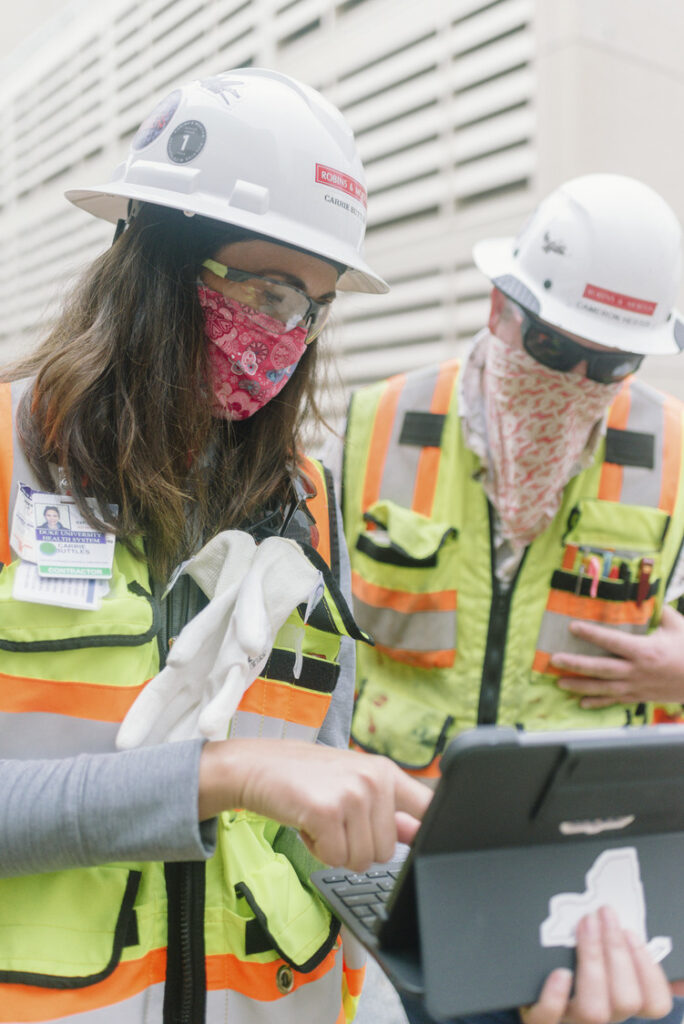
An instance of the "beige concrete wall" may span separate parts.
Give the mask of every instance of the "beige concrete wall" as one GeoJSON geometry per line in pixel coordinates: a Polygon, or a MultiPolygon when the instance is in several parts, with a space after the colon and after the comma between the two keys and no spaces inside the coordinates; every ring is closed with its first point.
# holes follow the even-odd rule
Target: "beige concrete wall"
{"type": "Polygon", "coordinates": [[[61,0],[23,0],[19,3],[14,2],[3,4],[2,21],[2,33],[0,33],[0,62],[43,26],[51,22],[60,11],[69,7],[69,3],[61,0]]]}
{"type": "MultiPolygon", "coordinates": [[[[461,208],[458,202],[462,174],[473,173],[472,165],[381,194],[372,201],[376,212],[398,193],[434,191],[442,208],[441,217],[404,221],[369,238],[368,256],[378,269],[397,282],[386,300],[387,316],[383,322],[368,302],[369,321],[363,321],[365,297],[351,297],[347,306],[358,317],[348,341],[342,338],[343,373],[354,381],[359,362],[376,342],[379,352],[362,372],[377,375],[385,372],[386,343],[400,325],[405,332],[414,329],[405,311],[415,299],[417,326],[414,345],[396,346],[396,355],[412,365],[444,356],[443,347],[477,329],[485,314],[485,285],[468,265],[471,243],[484,236],[515,232],[536,200],[567,178],[590,171],[612,170],[640,177],[665,196],[684,223],[684,187],[681,182],[684,151],[679,112],[684,108],[684,76],[681,72],[681,41],[684,37],[684,4],[679,0],[517,0],[485,10],[481,17],[444,32],[441,94],[463,84],[464,69],[488,58],[489,46],[470,54],[461,34],[472,33],[475,21],[492,19],[490,37],[501,31],[501,54],[513,42],[504,33],[523,17],[534,66],[525,47],[520,51],[521,75],[535,84],[533,107],[461,130],[460,104],[472,103],[472,91],[442,102],[446,136],[452,139],[455,157],[478,134],[480,147],[506,141],[504,125],[525,118],[525,146],[533,176],[533,186],[461,208]],[[434,276],[418,284],[409,279],[411,272],[419,279],[426,267],[434,276]],[[428,331],[426,305],[435,323],[428,331]]],[[[316,80],[325,64],[353,50],[356,60],[393,49],[389,29],[380,37],[374,29],[400,5],[403,14],[390,24],[399,45],[429,27],[428,11],[438,9],[443,20],[469,6],[467,0],[400,0],[359,6],[331,35],[313,33],[279,56],[283,70],[316,80]]],[[[103,14],[90,0],[26,0],[5,7],[0,48],[0,92],[4,74],[18,76],[32,53],[40,62],[41,74],[62,59],[66,39],[85,32],[86,22],[103,14]]],[[[31,194],[29,226],[46,221],[61,200],[61,188],[75,183],[75,171],[70,168],[68,181],[52,180],[31,194]]],[[[643,372],[653,383],[684,396],[684,361],[671,357],[650,359],[643,372]]],[[[106,176],[119,158],[118,147],[103,128],[100,155],[79,170],[78,178],[86,182],[106,176]]],[[[375,100],[357,102],[357,84],[344,78],[332,99],[355,101],[348,116],[362,124],[375,100]]],[[[369,167],[369,186],[385,173],[389,159],[369,167]]],[[[360,139],[365,151],[375,154],[383,145],[366,134],[360,139]]],[[[24,223],[25,209],[18,204],[2,225],[6,232],[14,215],[24,223]]],[[[492,163],[518,160],[516,150],[492,156],[492,163]]],[[[109,0],[108,16],[114,6],[130,6],[130,0],[109,0]]],[[[475,174],[487,171],[488,159],[475,163],[475,174]]],[[[413,159],[415,152],[394,162],[413,159]]],[[[400,62],[415,58],[403,53],[400,62]]]]}
{"type": "MultiPolygon", "coordinates": [[[[537,0],[536,54],[537,76],[538,171],[534,190],[539,198],[567,178],[594,171],[609,171],[631,175],[645,181],[665,197],[684,224],[684,132],[681,127],[684,104],[684,81],[681,44],[684,37],[684,4],[675,0],[542,0],[537,0]]],[[[641,374],[652,383],[684,398],[684,357],[651,357],[641,374]]],[[[684,283],[679,296],[680,307],[684,307],[684,283]]]]}

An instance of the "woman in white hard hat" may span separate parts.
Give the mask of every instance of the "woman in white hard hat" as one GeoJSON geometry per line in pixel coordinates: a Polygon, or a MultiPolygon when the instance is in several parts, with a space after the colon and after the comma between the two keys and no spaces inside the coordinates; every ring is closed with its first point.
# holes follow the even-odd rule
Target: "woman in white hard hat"
{"type": "MultiPolygon", "coordinates": [[[[360,636],[343,596],[347,569],[336,512],[324,468],[301,455],[298,432],[303,412],[312,412],[316,339],[338,289],[386,290],[360,254],[366,216],[363,174],[351,133],[339,113],[309,88],[268,70],[244,69],[174,90],[140,128],[125,163],[104,186],[68,193],[73,203],[118,223],[116,241],[86,272],[41,348],[9,373],[0,389],[2,514],[17,503],[1,530],[0,737],[4,798],[0,823],[0,1022],[48,1020],[258,1024],[340,1024],[354,1016],[364,961],[309,885],[310,855],[355,871],[391,856],[397,836],[408,841],[430,797],[427,790],[384,759],[337,749],[346,746],[352,681],[342,639],[360,636]],[[82,522],[67,541],[44,542],[35,512],[50,503],[70,507],[71,523],[82,522]]],[[[567,1001],[567,978],[554,979],[534,1013],[539,1024],[558,1019],[567,1001]]]]}
{"type": "Polygon", "coordinates": [[[69,565],[53,598],[28,590],[28,602],[13,597],[29,559],[12,559],[4,524],[0,664],[6,697],[0,710],[1,743],[10,795],[0,851],[0,1021],[57,1020],[337,1022],[354,1015],[364,958],[339,936],[339,926],[308,884],[311,855],[356,870],[394,853],[396,809],[420,817],[429,797],[388,762],[334,748],[346,746],[353,682],[340,635],[359,635],[338,585],[348,586],[334,501],[322,466],[301,456],[298,432],[304,415],[315,416],[314,383],[318,336],[338,289],[387,290],[364,262],[365,189],[352,134],[338,112],[310,88],[273,72],[250,69],[187,85],[168,96],[136,133],[127,163],[103,186],[68,194],[89,212],[118,222],[116,241],[87,270],[40,349],[11,372],[3,391],[3,491],[23,484],[21,514],[29,517],[34,491],[46,495],[35,508],[71,502],[88,527],[47,550],[36,518],[37,562],[72,554],[81,567],[69,565]],[[211,633],[200,630],[221,609],[218,632],[234,641],[212,653],[230,666],[209,710],[211,633]],[[72,607],[89,576],[109,574],[109,592],[99,603],[72,607]],[[112,565],[97,561],[108,532],[117,535],[112,565]],[[247,634],[257,620],[267,630],[255,651],[247,634]],[[310,593],[308,614],[297,610],[299,580],[310,593]],[[220,558],[228,589],[206,567],[220,558]],[[190,558],[190,568],[170,584],[173,570],[190,558]],[[243,589],[231,605],[229,588],[242,579],[243,589]]]}

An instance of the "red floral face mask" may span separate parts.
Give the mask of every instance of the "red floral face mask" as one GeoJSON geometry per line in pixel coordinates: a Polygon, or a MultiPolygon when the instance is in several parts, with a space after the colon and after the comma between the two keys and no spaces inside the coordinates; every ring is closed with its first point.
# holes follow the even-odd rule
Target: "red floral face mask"
{"type": "Polygon", "coordinates": [[[484,375],[487,439],[492,471],[483,486],[501,519],[503,535],[517,548],[529,544],[550,524],[559,509],[566,484],[581,468],[582,456],[593,432],[598,428],[610,405],[623,385],[622,381],[607,384],[597,383],[576,372],[562,372],[544,367],[522,349],[515,349],[494,335],[490,335],[487,344],[484,375]]]}
{"type": "Polygon", "coordinates": [[[212,411],[215,416],[233,420],[243,420],[254,414],[280,392],[290,378],[306,349],[307,328],[303,325],[283,334],[283,324],[262,314],[255,314],[253,310],[201,284],[197,292],[204,315],[206,337],[210,343],[208,349],[210,383],[213,396],[212,411]]]}

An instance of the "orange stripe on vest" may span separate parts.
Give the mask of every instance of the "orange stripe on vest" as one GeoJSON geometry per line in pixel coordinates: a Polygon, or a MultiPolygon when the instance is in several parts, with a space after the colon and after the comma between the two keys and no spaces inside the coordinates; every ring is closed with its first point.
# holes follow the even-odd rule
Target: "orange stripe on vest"
{"type": "MultiPolygon", "coordinates": [[[[426,516],[431,516],[436,490],[441,448],[436,446],[427,446],[422,449],[418,462],[412,506],[413,510],[426,516]]],[[[449,410],[454,382],[459,370],[459,361],[453,360],[441,366],[433,394],[429,411],[434,414],[446,415],[449,410]]]]}
{"type": "Polygon", "coordinates": [[[11,388],[9,384],[1,384],[0,389],[0,562],[6,564],[11,561],[11,556],[9,544],[9,525],[8,521],[11,483],[13,470],[12,419],[11,388]]]}
{"type": "Polygon", "coordinates": [[[142,992],[150,986],[164,981],[166,972],[166,951],[158,948],[140,959],[119,964],[109,977],[98,983],[79,989],[63,990],[13,984],[0,984],[0,1022],[39,1022],[87,1012],[121,1002],[142,992]]]}
{"type": "Polygon", "coordinates": [[[663,461],[661,491],[658,508],[669,514],[673,515],[679,489],[682,451],[682,428],[681,413],[679,403],[670,396],[665,396],[664,413],[663,461]]]}
{"type": "Polygon", "coordinates": [[[654,707],[652,715],[652,724],[671,724],[673,723],[680,724],[684,722],[684,715],[681,713],[675,713],[671,714],[661,707],[654,707]]]}
{"type": "Polygon", "coordinates": [[[133,687],[124,687],[75,682],[44,680],[0,674],[0,711],[13,713],[32,712],[51,713],[98,721],[121,722],[134,701],[146,684],[133,687]]]}
{"type": "MultiPolygon", "coordinates": [[[[612,463],[604,462],[601,472],[598,493],[598,497],[603,500],[614,501],[619,501],[623,483],[623,466],[612,463]]],[[[631,398],[628,386],[625,385],[619,393],[611,407],[607,424],[609,428],[624,430],[627,426],[631,402],[631,398]]]]}
{"type": "MultiPolygon", "coordinates": [[[[263,1001],[272,1001],[283,997],[276,984],[277,971],[283,964],[282,960],[260,963],[241,960],[233,954],[213,954],[206,957],[206,982],[208,991],[230,989],[252,998],[263,1001]]],[[[317,968],[305,974],[293,970],[294,989],[318,980],[333,968],[339,949],[333,949],[317,968]]]]}
{"type": "MultiPolygon", "coordinates": [[[[152,985],[164,982],[166,971],[166,950],[158,949],[137,960],[121,963],[106,980],[84,988],[69,990],[48,989],[26,985],[0,984],[0,1022],[20,1022],[28,1024],[79,1013],[84,1013],[134,997],[152,985]]],[[[272,1001],[283,997],[276,984],[276,974],[283,961],[278,960],[267,963],[244,962],[231,953],[206,956],[206,978],[208,990],[232,989],[248,997],[264,1001],[272,1001]]],[[[298,988],[319,979],[332,969],[337,951],[333,950],[317,968],[305,975],[294,971],[294,987],[298,988]]]]}
{"type": "Polygon", "coordinates": [[[261,716],[274,718],[315,728],[319,728],[322,724],[330,704],[330,695],[308,690],[285,683],[260,677],[255,680],[244,695],[238,707],[239,711],[255,713],[261,716]]]}
{"type": "Polygon", "coordinates": [[[653,614],[655,601],[655,597],[651,597],[639,606],[633,601],[621,603],[604,601],[593,598],[552,590],[549,595],[547,611],[572,617],[601,623],[616,624],[629,623],[641,625],[648,624],[653,614]]]}
{"type": "MultiPolygon", "coordinates": [[[[146,683],[136,687],[122,687],[64,681],[41,680],[25,677],[19,677],[0,673],[0,712],[13,713],[39,712],[56,714],[97,721],[121,722],[146,683]]],[[[242,699],[238,709],[286,720],[313,727],[320,727],[327,712],[330,701],[330,695],[293,687],[274,680],[257,678],[242,699]]]]}
{"type": "Polygon", "coordinates": [[[360,995],[362,990],[366,971],[365,966],[357,969],[352,969],[347,966],[345,961],[344,968],[344,972],[347,982],[348,989],[351,996],[355,997],[360,995]]]}
{"type": "Polygon", "coordinates": [[[406,381],[406,375],[402,374],[393,379],[387,384],[377,407],[368,454],[362,499],[362,508],[364,512],[378,500],[380,487],[400,395],[406,381]]]}
{"type": "Polygon", "coordinates": [[[532,667],[533,671],[543,674],[552,674],[558,676],[570,676],[574,675],[570,671],[558,669],[550,664],[552,653],[540,651],[536,651],[533,661],[532,667]]]}
{"type": "Polygon", "coordinates": [[[367,581],[355,570],[352,574],[352,589],[355,596],[366,603],[375,607],[384,608],[390,608],[396,611],[408,614],[426,611],[454,611],[457,607],[457,592],[453,590],[436,591],[423,593],[416,593],[388,588],[367,581]]]}
{"type": "Polygon", "coordinates": [[[579,549],[577,545],[568,544],[566,547],[563,558],[562,564],[562,568],[568,571],[572,571],[574,567],[577,554],[579,549]]]}
{"type": "Polygon", "coordinates": [[[376,649],[386,654],[396,661],[420,668],[447,668],[453,666],[455,659],[455,651],[451,649],[427,651],[428,652],[387,647],[376,643],[376,649]]]}

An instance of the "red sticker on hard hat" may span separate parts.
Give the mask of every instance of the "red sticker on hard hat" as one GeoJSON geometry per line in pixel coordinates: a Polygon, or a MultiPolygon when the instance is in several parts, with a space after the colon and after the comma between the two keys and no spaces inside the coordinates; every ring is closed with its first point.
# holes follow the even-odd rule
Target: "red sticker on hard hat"
{"type": "Polygon", "coordinates": [[[182,90],[175,90],[164,98],[141,124],[131,144],[132,150],[139,150],[145,147],[155,140],[169,123],[177,109],[182,97],[182,90]]]}
{"type": "Polygon", "coordinates": [[[351,176],[324,165],[316,164],[316,182],[339,190],[351,196],[363,204],[364,208],[367,204],[367,194],[365,188],[351,176]]]}
{"type": "Polygon", "coordinates": [[[656,309],[657,303],[640,299],[589,284],[586,284],[583,297],[600,303],[647,316],[652,316],[656,309]]]}

